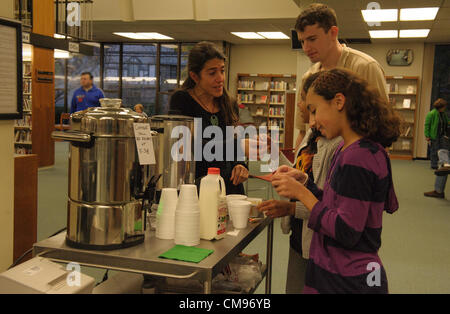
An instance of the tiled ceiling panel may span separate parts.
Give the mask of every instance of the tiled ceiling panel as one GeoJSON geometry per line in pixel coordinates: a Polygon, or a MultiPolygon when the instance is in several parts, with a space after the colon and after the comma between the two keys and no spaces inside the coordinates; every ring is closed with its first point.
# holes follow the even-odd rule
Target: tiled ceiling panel
{"type": "MultiPolygon", "coordinates": [[[[229,34],[236,31],[246,32],[253,31],[280,31],[291,37],[290,30],[294,27],[296,19],[291,17],[281,17],[277,19],[255,19],[249,16],[248,19],[198,21],[188,20],[166,21],[137,21],[133,22],[113,21],[94,21],[94,41],[128,41],[127,39],[113,35],[112,32],[158,32],[174,38],[179,41],[214,40],[224,40],[233,43],[259,44],[278,43],[286,43],[286,40],[245,40],[229,34]]],[[[362,18],[360,10],[366,8],[370,0],[333,0],[327,1],[319,1],[328,4],[336,10],[338,18],[340,38],[369,38],[368,30],[383,29],[408,29],[431,28],[428,39],[415,39],[416,41],[431,42],[450,42],[450,0],[377,0],[382,8],[419,7],[441,6],[435,21],[384,22],[379,26],[369,26],[362,18]]],[[[318,1],[303,1],[299,1],[302,7],[309,3],[318,1]]]]}

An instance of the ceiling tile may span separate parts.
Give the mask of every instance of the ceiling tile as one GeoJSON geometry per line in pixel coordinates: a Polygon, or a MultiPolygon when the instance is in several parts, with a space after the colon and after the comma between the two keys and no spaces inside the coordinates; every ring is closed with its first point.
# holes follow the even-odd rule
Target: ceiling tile
{"type": "MultiPolygon", "coordinates": [[[[373,2],[379,3],[380,7],[380,9],[394,9],[399,7],[399,0],[378,0],[380,1],[375,1],[373,2]]],[[[369,5],[368,4],[372,2],[372,1],[364,1],[362,0],[361,3],[361,9],[370,9],[366,7],[369,5]]]]}
{"type": "MultiPolygon", "coordinates": [[[[164,21],[137,21],[133,22],[113,21],[94,21],[94,38],[99,41],[126,41],[126,39],[111,35],[113,31],[137,32],[150,31],[158,32],[172,37],[178,40],[199,40],[203,39],[214,40],[227,40],[234,43],[259,44],[264,41],[267,45],[268,40],[253,41],[243,40],[231,35],[230,31],[281,31],[290,37],[290,30],[295,26],[295,18],[290,17],[273,19],[253,19],[249,16],[249,19],[231,20],[216,20],[205,22],[201,22],[190,20],[164,21]]],[[[380,27],[370,26],[364,22],[361,15],[360,8],[365,9],[369,0],[332,0],[323,2],[335,9],[338,17],[340,38],[369,38],[368,29],[405,29],[432,28],[429,38],[441,41],[445,39],[450,42],[450,36],[447,32],[450,28],[450,0],[377,0],[382,8],[397,8],[401,5],[409,7],[432,6],[439,5],[442,1],[444,6],[439,11],[435,21],[422,21],[381,23],[380,27]]],[[[317,2],[317,0],[310,1],[302,0],[302,6],[308,3],[317,2]]],[[[276,41],[268,41],[272,44],[276,41]]]]}
{"type": "Polygon", "coordinates": [[[404,29],[430,29],[432,28],[435,21],[408,21],[406,22],[399,22],[399,28],[404,29]]]}
{"type": "Polygon", "coordinates": [[[439,29],[440,31],[445,29],[449,29],[450,31],[450,19],[448,20],[444,20],[436,21],[433,26],[433,29],[439,29]]]}
{"type": "Polygon", "coordinates": [[[399,7],[406,8],[410,8],[429,7],[440,7],[441,5],[442,0],[399,0],[399,7]]]}
{"type": "Polygon", "coordinates": [[[437,20],[442,19],[450,19],[450,7],[446,7],[448,8],[440,8],[437,14],[436,18],[437,20]]]}

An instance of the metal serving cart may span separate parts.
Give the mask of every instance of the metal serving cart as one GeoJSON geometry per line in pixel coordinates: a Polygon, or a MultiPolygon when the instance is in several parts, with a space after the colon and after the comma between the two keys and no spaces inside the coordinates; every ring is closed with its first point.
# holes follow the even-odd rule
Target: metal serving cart
{"type": "Polygon", "coordinates": [[[267,241],[266,264],[263,268],[262,279],[266,278],[265,293],[271,293],[273,234],[273,219],[266,217],[255,223],[249,223],[246,229],[241,229],[237,236],[227,235],[224,239],[211,241],[201,240],[197,247],[215,250],[212,254],[198,263],[192,263],[159,258],[159,256],[174,246],[174,241],[157,239],[154,231],[147,230],[144,243],[128,248],[106,251],[100,251],[76,249],[66,245],[65,241],[66,233],[64,232],[52,237],[36,243],[33,247],[33,255],[44,257],[55,262],[67,263],[74,262],[84,266],[150,275],[181,279],[196,279],[203,283],[203,291],[206,295],[212,292],[212,279],[223,270],[230,261],[235,257],[254,239],[267,227],[267,241]]]}

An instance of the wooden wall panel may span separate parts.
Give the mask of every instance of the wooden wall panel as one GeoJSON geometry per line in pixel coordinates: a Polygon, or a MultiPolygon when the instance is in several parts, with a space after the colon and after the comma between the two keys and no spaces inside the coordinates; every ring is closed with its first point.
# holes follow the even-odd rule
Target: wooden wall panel
{"type": "Polygon", "coordinates": [[[34,47],[33,50],[32,75],[32,149],[33,153],[38,155],[39,159],[39,167],[54,165],[54,142],[51,136],[55,124],[54,120],[55,115],[54,94],[54,61],[53,50],[34,47]],[[39,80],[40,78],[51,79],[51,82],[43,82],[39,80]],[[49,75],[39,74],[39,72],[45,72],[52,73],[49,75]]]}
{"type": "MultiPolygon", "coordinates": [[[[38,156],[33,153],[28,155],[17,155],[14,160],[14,232],[13,259],[15,260],[34,245],[37,241],[37,218],[38,196],[38,174],[38,156]]],[[[28,257],[30,259],[31,253],[28,257]]]]}
{"type": "Polygon", "coordinates": [[[296,96],[294,92],[287,92],[286,95],[285,119],[285,128],[284,133],[285,131],[284,147],[285,149],[292,148],[293,148],[293,138],[294,130],[295,108],[295,96],[296,96]]]}
{"type": "Polygon", "coordinates": [[[48,36],[53,37],[55,30],[55,25],[54,20],[55,22],[54,0],[37,0],[33,2],[33,33],[35,33],[48,36]]]}

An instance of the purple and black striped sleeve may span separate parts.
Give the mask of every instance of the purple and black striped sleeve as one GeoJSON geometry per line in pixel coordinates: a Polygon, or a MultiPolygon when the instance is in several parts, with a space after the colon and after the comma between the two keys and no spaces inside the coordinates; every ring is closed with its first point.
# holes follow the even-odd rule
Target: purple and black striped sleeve
{"type": "MultiPolygon", "coordinates": [[[[371,215],[370,211],[374,204],[379,202],[381,207],[387,192],[388,182],[387,177],[382,179],[370,168],[374,165],[386,168],[386,164],[380,165],[383,159],[376,158],[372,154],[361,152],[361,150],[357,150],[347,155],[335,167],[328,186],[328,190],[323,199],[314,206],[312,210],[309,222],[309,227],[319,233],[327,236],[335,240],[343,246],[347,248],[353,248],[360,240],[361,236],[367,227],[368,216],[371,215]]],[[[372,228],[377,228],[381,227],[381,221],[374,221],[372,216],[371,222],[372,228]]]]}

